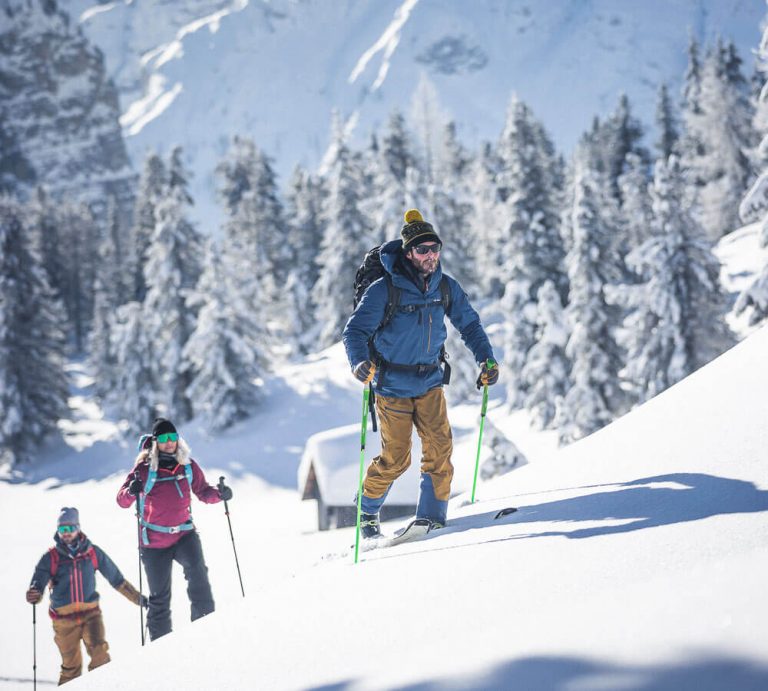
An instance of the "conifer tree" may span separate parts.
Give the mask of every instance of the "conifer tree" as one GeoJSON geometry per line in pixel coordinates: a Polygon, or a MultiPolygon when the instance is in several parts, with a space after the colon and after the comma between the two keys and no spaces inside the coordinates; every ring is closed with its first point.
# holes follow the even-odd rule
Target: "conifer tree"
{"type": "Polygon", "coordinates": [[[720,44],[709,51],[703,64],[700,103],[702,112],[696,123],[705,142],[703,152],[696,161],[696,167],[699,177],[698,199],[700,207],[698,215],[709,239],[714,241],[739,226],[738,211],[739,203],[752,175],[751,165],[746,152],[754,145],[754,133],[751,126],[752,109],[747,97],[746,82],[740,72],[739,63],[734,56],[729,54],[725,47],[720,44]]]}
{"type": "Polygon", "coordinates": [[[617,280],[614,272],[617,261],[613,255],[612,244],[597,208],[598,186],[595,173],[589,167],[587,153],[582,150],[577,153],[574,169],[573,187],[568,199],[572,245],[565,260],[570,284],[569,301],[566,312],[570,330],[566,353],[572,364],[570,380],[571,384],[563,400],[558,423],[561,441],[567,442],[576,440],[601,428],[622,411],[625,402],[618,375],[622,362],[621,353],[615,341],[605,296],[606,286],[617,280]]]}
{"type": "MultiPolygon", "coordinates": [[[[371,197],[367,199],[361,198],[362,188],[358,193],[361,210],[370,218],[373,230],[371,247],[393,238],[399,229],[398,222],[409,205],[406,190],[409,172],[418,166],[413,150],[411,138],[407,131],[405,120],[397,109],[391,113],[384,135],[380,138],[373,165],[371,185],[371,197]]],[[[362,183],[364,173],[360,171],[357,174],[362,183]]]]}
{"type": "Polygon", "coordinates": [[[431,219],[443,243],[443,249],[440,260],[443,271],[456,278],[467,293],[475,297],[479,292],[479,282],[477,268],[477,236],[473,233],[470,175],[472,160],[457,138],[455,123],[450,122],[444,128],[442,141],[433,165],[437,183],[429,186],[428,205],[432,209],[431,219]]]}
{"type": "Polygon", "coordinates": [[[571,364],[565,350],[569,335],[560,295],[552,281],[546,281],[538,291],[536,331],[535,343],[529,351],[521,374],[526,392],[523,404],[524,408],[530,412],[532,425],[537,429],[549,429],[555,426],[559,406],[563,397],[568,389],[571,364]]]}
{"type": "Polygon", "coordinates": [[[186,186],[186,175],[181,164],[181,152],[176,148],[171,157],[169,183],[164,197],[155,207],[156,223],[148,255],[144,267],[144,281],[148,291],[143,304],[149,339],[153,345],[153,371],[159,397],[158,402],[164,405],[166,413],[175,419],[188,421],[192,414],[191,404],[186,392],[193,374],[184,367],[183,348],[195,326],[195,315],[185,304],[186,298],[199,277],[202,246],[199,234],[188,218],[188,209],[192,201],[186,186]]]}
{"type": "Polygon", "coordinates": [[[116,376],[114,354],[112,350],[112,330],[117,308],[124,302],[127,293],[124,283],[124,276],[120,268],[121,258],[125,256],[122,248],[119,207],[113,197],[109,202],[107,214],[107,223],[103,227],[98,249],[98,259],[94,289],[94,315],[88,342],[88,358],[94,377],[96,393],[105,400],[113,389],[116,376]]]}
{"type": "Polygon", "coordinates": [[[322,217],[322,200],[325,194],[323,182],[319,177],[314,177],[298,166],[292,176],[286,202],[286,221],[290,230],[287,238],[293,259],[285,286],[285,292],[290,302],[286,312],[290,319],[286,326],[289,333],[300,351],[306,352],[316,344],[310,341],[315,319],[311,291],[318,277],[318,262],[321,243],[324,231],[322,217]]]}
{"type": "Polygon", "coordinates": [[[258,398],[257,384],[266,366],[267,360],[258,312],[238,300],[231,300],[232,278],[222,268],[220,255],[211,242],[206,253],[205,269],[196,290],[187,300],[189,306],[199,312],[196,328],[184,347],[184,357],[194,375],[187,392],[193,403],[195,414],[202,416],[212,431],[223,430],[250,413],[258,398]]]}
{"type": "Polygon", "coordinates": [[[327,192],[323,209],[324,236],[319,257],[319,277],[312,291],[319,330],[318,343],[321,348],[329,346],[340,339],[344,325],[352,311],[352,287],[356,271],[368,249],[374,245],[371,239],[372,232],[367,219],[361,210],[361,201],[358,195],[362,174],[358,164],[347,147],[343,133],[338,128],[334,134],[333,148],[334,154],[325,181],[327,192]]]}
{"type": "Polygon", "coordinates": [[[28,158],[24,155],[18,135],[14,132],[8,120],[7,108],[0,104],[0,195],[7,194],[21,198],[24,189],[35,183],[37,177],[34,169],[28,158]]]}
{"type": "MultiPolygon", "coordinates": [[[[758,58],[758,69],[761,74],[763,84],[757,99],[754,121],[755,130],[763,136],[754,157],[762,169],[758,178],[748,191],[741,202],[739,209],[740,218],[746,223],[759,222],[759,242],[762,247],[768,247],[768,87],[765,77],[768,72],[768,25],[763,32],[758,58]]],[[[748,320],[751,327],[764,322],[768,316],[768,261],[749,286],[738,296],[734,309],[737,314],[748,313],[748,320]]]]}
{"type": "Polygon", "coordinates": [[[160,411],[157,403],[163,383],[155,379],[155,351],[142,304],[136,301],[131,301],[119,307],[115,314],[115,322],[111,331],[112,341],[111,349],[115,362],[115,373],[114,388],[108,399],[117,415],[126,421],[129,432],[134,434],[147,431],[160,411]]]}
{"type": "Polygon", "coordinates": [[[621,237],[625,241],[620,250],[622,256],[638,246],[648,237],[650,232],[651,214],[651,204],[648,189],[648,180],[647,165],[638,155],[631,153],[627,155],[624,173],[619,177],[618,182],[623,202],[620,212],[621,237]]]}
{"type": "Polygon", "coordinates": [[[657,152],[659,158],[665,160],[676,151],[679,137],[679,130],[674,109],[667,85],[666,83],[662,83],[659,90],[656,108],[656,121],[657,139],[655,145],[657,152]]]}
{"type": "Polygon", "coordinates": [[[719,262],[712,253],[701,229],[686,208],[683,189],[683,179],[676,157],[672,156],[667,163],[660,159],[656,165],[652,191],[653,205],[652,236],[626,258],[629,265],[643,281],[640,285],[628,286],[616,290],[617,297],[631,310],[621,331],[623,344],[627,351],[625,375],[641,402],[654,396],[708,362],[733,344],[733,337],[724,321],[726,302],[719,283],[719,262]]]}
{"type": "Polygon", "coordinates": [[[55,430],[57,421],[66,414],[68,393],[65,369],[65,339],[61,326],[64,321],[63,309],[50,287],[40,259],[23,227],[24,210],[8,197],[0,197],[0,462],[13,464],[31,459],[31,451],[40,445],[40,441],[55,430]]]}
{"type": "Polygon", "coordinates": [[[162,158],[156,153],[150,151],[144,162],[144,167],[140,178],[133,216],[133,225],[129,234],[129,245],[127,253],[128,263],[128,275],[132,277],[132,283],[128,297],[132,300],[143,301],[146,295],[146,286],[144,276],[144,267],[156,224],[156,207],[165,194],[168,182],[168,173],[162,158]]]}

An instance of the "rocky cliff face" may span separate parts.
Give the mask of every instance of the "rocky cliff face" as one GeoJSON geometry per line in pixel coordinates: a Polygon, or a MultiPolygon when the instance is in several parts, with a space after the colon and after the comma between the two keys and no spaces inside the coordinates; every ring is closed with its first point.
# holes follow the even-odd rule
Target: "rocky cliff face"
{"type": "MultiPolygon", "coordinates": [[[[54,0],[0,0],[0,101],[6,139],[15,143],[20,155],[32,167],[36,184],[45,185],[55,199],[90,202],[98,215],[104,212],[109,196],[115,195],[123,215],[129,216],[134,193],[135,177],[125,146],[119,121],[120,111],[117,91],[106,73],[102,55],[70,21],[54,0]]],[[[20,187],[30,184],[30,176],[27,170],[20,187]]]]}

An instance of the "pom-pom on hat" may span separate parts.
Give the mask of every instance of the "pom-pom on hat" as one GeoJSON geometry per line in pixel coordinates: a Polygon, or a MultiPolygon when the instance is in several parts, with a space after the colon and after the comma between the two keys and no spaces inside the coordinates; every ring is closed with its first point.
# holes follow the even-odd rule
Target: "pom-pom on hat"
{"type": "Polygon", "coordinates": [[[431,241],[441,243],[440,239],[432,225],[424,220],[418,209],[410,209],[404,214],[405,225],[401,228],[401,233],[403,250],[407,253],[413,245],[431,241]]]}
{"type": "Polygon", "coordinates": [[[62,525],[75,526],[79,529],[80,525],[79,520],[79,514],[78,509],[71,507],[63,507],[60,512],[57,522],[57,527],[62,525]]]}
{"type": "Polygon", "coordinates": [[[177,430],[171,421],[161,417],[155,419],[152,430],[152,436],[155,437],[162,434],[173,433],[177,433],[177,430]]]}

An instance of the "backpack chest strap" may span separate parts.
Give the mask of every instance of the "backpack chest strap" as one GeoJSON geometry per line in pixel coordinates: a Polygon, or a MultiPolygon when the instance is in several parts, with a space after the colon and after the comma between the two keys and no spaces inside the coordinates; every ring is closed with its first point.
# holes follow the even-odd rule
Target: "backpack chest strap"
{"type": "Polygon", "coordinates": [[[150,523],[145,520],[145,503],[146,497],[157,482],[161,482],[174,481],[180,497],[184,497],[178,482],[185,477],[189,485],[191,495],[192,489],[193,473],[191,464],[184,465],[184,473],[166,477],[158,477],[157,470],[149,469],[148,476],[143,491],[139,499],[139,510],[140,522],[142,526],[142,542],[145,546],[149,544],[148,529],[160,532],[173,534],[194,529],[194,525],[191,516],[185,523],[175,526],[162,526],[150,523]]]}

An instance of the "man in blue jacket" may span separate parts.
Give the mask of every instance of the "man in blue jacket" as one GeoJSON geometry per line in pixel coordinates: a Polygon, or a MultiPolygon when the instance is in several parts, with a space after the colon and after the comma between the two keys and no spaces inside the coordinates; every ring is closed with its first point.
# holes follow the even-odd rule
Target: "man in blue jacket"
{"type": "Polygon", "coordinates": [[[432,225],[424,221],[417,209],[406,212],[400,240],[384,243],[379,253],[386,276],[371,284],[345,326],[343,340],[354,376],[366,385],[373,381],[380,424],[382,453],[374,459],[366,471],[361,502],[361,531],[364,537],[373,538],[380,534],[379,513],[392,483],[406,471],[411,461],[411,438],[414,424],[422,442],[421,479],[416,518],[428,519],[432,529],[445,526],[453,469],[451,462],[452,438],[443,391],[444,373],[441,367],[443,348],[447,333],[444,319],[447,315],[481,368],[479,382],[491,385],[498,381],[498,370],[489,340],[466,294],[456,280],[443,274],[439,260],[442,244],[432,225]],[[390,298],[389,280],[399,293],[399,304],[390,319],[381,328],[390,298]],[[487,368],[488,359],[495,363],[487,368]]]}
{"type": "Polygon", "coordinates": [[[85,646],[90,658],[89,671],[110,661],[103,620],[99,604],[99,594],[96,590],[96,570],[100,571],[110,584],[130,601],[142,607],[147,607],[147,599],[137,591],[103,550],[92,543],[80,529],[79,511],[73,507],[63,507],[58,518],[55,545],[42,556],[35,568],[26,597],[29,603],[35,605],[42,600],[45,587],[50,584],[50,613],[56,640],[62,659],[59,681],[60,686],[82,674],[81,641],[85,646]]]}

